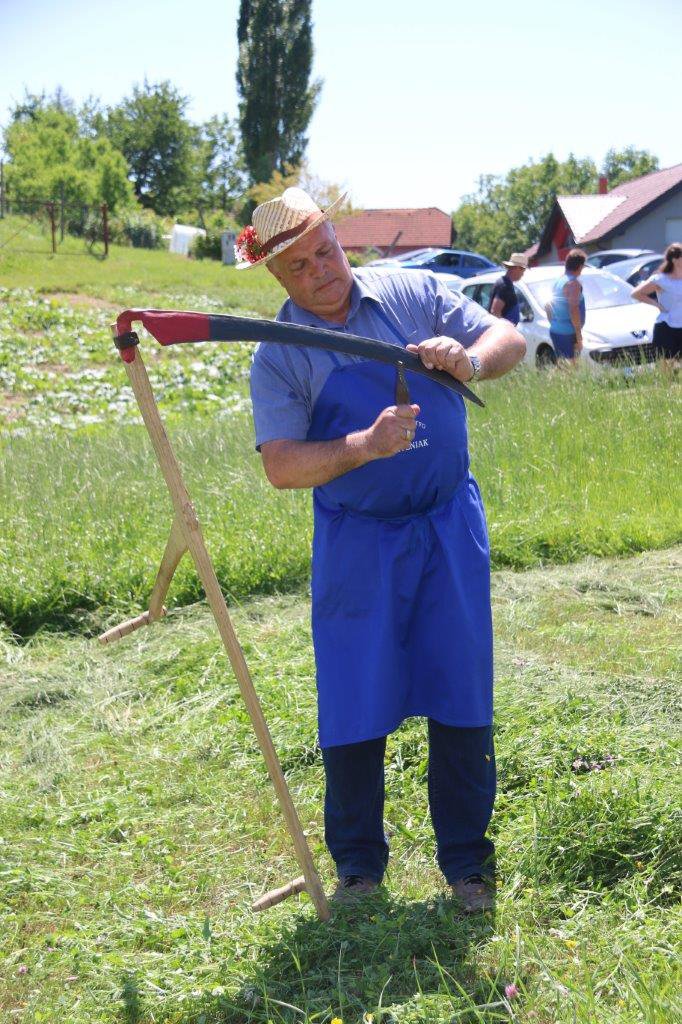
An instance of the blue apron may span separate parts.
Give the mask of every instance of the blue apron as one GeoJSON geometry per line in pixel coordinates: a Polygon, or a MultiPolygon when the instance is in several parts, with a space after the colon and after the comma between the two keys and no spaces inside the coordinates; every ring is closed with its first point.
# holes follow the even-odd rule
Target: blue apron
{"type": "MultiPolygon", "coordinates": [[[[312,624],[317,670],[319,739],[322,747],[354,743],[390,734],[407,716],[427,716],[447,725],[475,727],[492,721],[492,639],[488,539],[481,495],[469,468],[466,415],[462,398],[431,381],[410,374],[411,401],[420,405],[416,434],[410,449],[355,469],[314,490],[314,529],[312,571],[312,624]]],[[[328,378],[314,406],[308,441],[330,440],[367,427],[394,400],[396,369],[375,362],[363,361],[338,366],[328,378]]],[[[379,307],[372,307],[404,346],[404,340],[379,307]]]]}

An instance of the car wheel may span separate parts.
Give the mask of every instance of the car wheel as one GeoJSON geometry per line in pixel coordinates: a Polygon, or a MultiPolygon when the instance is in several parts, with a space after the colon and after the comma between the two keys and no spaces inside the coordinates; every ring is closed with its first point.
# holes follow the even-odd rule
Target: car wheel
{"type": "Polygon", "coordinates": [[[556,365],[557,361],[556,355],[552,347],[546,344],[545,344],[538,347],[536,354],[536,365],[538,369],[543,369],[556,365]]]}

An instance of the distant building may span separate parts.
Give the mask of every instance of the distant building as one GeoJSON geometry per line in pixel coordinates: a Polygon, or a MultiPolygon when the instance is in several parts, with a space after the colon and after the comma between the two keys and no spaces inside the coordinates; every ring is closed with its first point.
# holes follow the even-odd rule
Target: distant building
{"type": "Polygon", "coordinates": [[[599,194],[593,195],[557,196],[539,242],[526,251],[533,266],[561,262],[571,247],[578,246],[589,253],[604,249],[637,248],[661,251],[671,242],[682,240],[682,163],[619,185],[608,191],[606,178],[600,178],[599,194]]]}
{"type": "Polygon", "coordinates": [[[451,216],[438,208],[424,208],[394,209],[365,209],[340,220],[336,225],[336,234],[344,251],[361,253],[370,248],[377,250],[382,256],[399,254],[419,248],[434,247],[448,247],[452,244],[453,232],[451,216]]]}

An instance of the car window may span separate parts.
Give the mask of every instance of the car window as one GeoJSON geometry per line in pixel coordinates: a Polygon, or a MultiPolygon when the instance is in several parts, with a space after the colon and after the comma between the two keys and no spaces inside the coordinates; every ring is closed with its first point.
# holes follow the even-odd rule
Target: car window
{"type": "MultiPolygon", "coordinates": [[[[631,286],[624,281],[609,274],[590,273],[580,276],[579,280],[584,292],[586,310],[631,304],[635,301],[631,296],[631,286]]],[[[545,306],[552,296],[552,290],[557,278],[552,278],[527,283],[529,288],[541,307],[545,306]]]]}
{"type": "Polygon", "coordinates": [[[599,266],[602,268],[607,266],[612,263],[618,262],[624,259],[623,255],[618,253],[613,253],[609,254],[606,254],[600,257],[600,262],[599,266]]]}
{"type": "Polygon", "coordinates": [[[468,298],[477,301],[478,290],[480,286],[478,284],[474,285],[468,285],[461,289],[464,295],[468,298]]]}
{"type": "Polygon", "coordinates": [[[489,262],[482,258],[470,255],[463,258],[463,264],[469,267],[473,267],[479,270],[487,269],[490,265],[489,262]]]}
{"type": "Polygon", "coordinates": [[[494,282],[489,282],[481,285],[476,301],[487,310],[489,307],[492,290],[494,286],[494,282]]]}
{"type": "Polygon", "coordinates": [[[527,321],[533,320],[534,316],[532,308],[522,291],[517,287],[515,290],[516,295],[519,305],[521,319],[527,321]]]}
{"type": "Polygon", "coordinates": [[[459,266],[461,257],[459,253],[442,253],[435,257],[433,261],[434,265],[446,267],[452,267],[459,266]]]}

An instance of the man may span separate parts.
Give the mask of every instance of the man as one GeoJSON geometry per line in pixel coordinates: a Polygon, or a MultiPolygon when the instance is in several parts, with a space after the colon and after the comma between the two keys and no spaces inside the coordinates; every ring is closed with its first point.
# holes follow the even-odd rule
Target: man
{"type": "MultiPolygon", "coordinates": [[[[381,882],[389,855],[383,828],[385,738],[409,715],[429,718],[429,797],[440,868],[468,912],[492,906],[492,843],[486,836],[496,788],[492,737],[492,641],[487,533],[480,495],[469,470],[464,403],[460,396],[429,380],[410,374],[413,404],[394,405],[395,369],[373,361],[309,348],[263,344],[255,352],[251,376],[256,440],[269,481],[278,488],[314,488],[312,621],[317,673],[319,735],[326,775],[325,837],[340,878],[335,896],[345,899],[371,891],[381,882]]],[[[243,267],[266,265],[290,295],[277,316],[280,321],[331,329],[386,341],[417,353],[426,367],[441,369],[460,381],[499,377],[523,358],[525,342],[512,326],[495,320],[474,303],[451,292],[430,273],[408,270],[351,270],[328,219],[344,197],[323,213],[301,189],[289,190],[254,210],[254,226],[244,230],[236,245],[243,267]]]]}
{"type": "Polygon", "coordinates": [[[523,253],[512,253],[509,261],[503,261],[503,265],[508,268],[505,274],[496,280],[492,291],[489,306],[489,310],[493,316],[506,319],[516,327],[520,319],[520,310],[518,297],[514,286],[523,276],[528,266],[528,259],[523,253]]]}
{"type": "Polygon", "coordinates": [[[565,273],[554,283],[551,300],[545,307],[550,323],[550,336],[557,358],[572,361],[575,365],[583,347],[582,334],[586,312],[582,286],[578,279],[584,267],[587,257],[583,250],[575,248],[570,250],[565,260],[565,273]]]}

